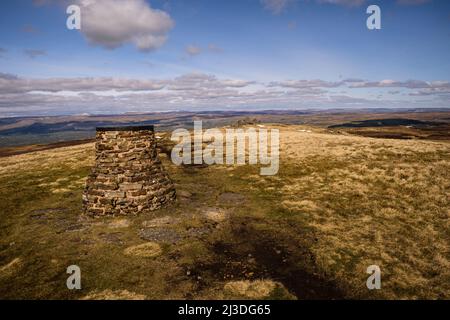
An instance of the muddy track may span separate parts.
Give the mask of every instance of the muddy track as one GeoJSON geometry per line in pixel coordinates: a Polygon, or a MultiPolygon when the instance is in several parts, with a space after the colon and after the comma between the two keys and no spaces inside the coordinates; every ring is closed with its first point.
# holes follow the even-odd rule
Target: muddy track
{"type": "MultiPolygon", "coordinates": [[[[325,279],[317,272],[313,255],[308,249],[308,242],[315,241],[311,234],[301,233],[297,230],[290,230],[284,229],[282,233],[272,229],[263,230],[254,228],[255,221],[251,219],[240,219],[230,224],[230,229],[224,232],[227,236],[223,239],[210,243],[210,249],[215,255],[212,263],[199,263],[193,270],[194,275],[201,275],[202,279],[197,286],[199,291],[217,281],[227,281],[245,279],[272,279],[281,283],[293,294],[299,299],[315,300],[320,299],[344,299],[349,297],[335,282],[325,279]]],[[[260,226],[262,221],[257,221],[260,226]]]]}

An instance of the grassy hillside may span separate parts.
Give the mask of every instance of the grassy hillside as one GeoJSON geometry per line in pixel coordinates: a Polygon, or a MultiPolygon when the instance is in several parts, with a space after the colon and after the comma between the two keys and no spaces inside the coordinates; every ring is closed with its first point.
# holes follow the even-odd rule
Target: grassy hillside
{"type": "Polygon", "coordinates": [[[85,179],[93,162],[93,143],[0,158],[0,298],[60,298],[64,299],[97,298],[167,299],[178,298],[278,298],[282,299],[347,298],[450,298],[450,213],[449,209],[450,171],[450,146],[447,142],[377,139],[329,133],[326,129],[278,124],[281,136],[281,159],[279,175],[262,177],[257,166],[211,166],[203,168],[176,167],[162,154],[163,162],[176,184],[179,199],[175,204],[154,213],[133,217],[92,219],[81,216],[81,196],[85,179]],[[80,266],[82,274],[82,290],[69,291],[66,287],[66,267],[72,264],[80,266]],[[370,291],[366,287],[366,268],[373,264],[380,265],[382,273],[382,289],[370,291]]]}

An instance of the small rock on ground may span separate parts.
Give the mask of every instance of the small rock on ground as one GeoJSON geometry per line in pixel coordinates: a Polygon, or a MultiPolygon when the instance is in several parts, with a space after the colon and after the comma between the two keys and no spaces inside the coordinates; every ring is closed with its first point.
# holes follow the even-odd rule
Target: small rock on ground
{"type": "Polygon", "coordinates": [[[141,229],[139,233],[139,235],[142,239],[150,241],[162,242],[171,243],[175,243],[181,240],[182,238],[180,234],[176,231],[172,229],[166,228],[148,228],[146,229],[141,229]]]}

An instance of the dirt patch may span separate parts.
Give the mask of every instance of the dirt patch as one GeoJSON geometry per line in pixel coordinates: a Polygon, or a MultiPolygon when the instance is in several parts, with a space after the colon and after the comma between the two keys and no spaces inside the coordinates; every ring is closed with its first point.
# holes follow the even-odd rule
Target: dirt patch
{"type": "Polygon", "coordinates": [[[229,230],[224,230],[223,239],[212,243],[210,249],[214,254],[214,258],[200,262],[191,269],[191,273],[195,276],[200,276],[201,280],[198,284],[198,290],[203,290],[209,287],[213,281],[218,279],[237,281],[265,279],[276,279],[290,292],[300,299],[346,299],[346,293],[340,289],[336,283],[321,276],[316,267],[314,256],[308,250],[308,241],[313,241],[312,235],[300,230],[289,230],[285,225],[274,229],[271,225],[269,229],[260,228],[261,221],[254,221],[244,218],[240,218],[232,221],[229,230]],[[281,229],[286,231],[280,233],[281,229]]]}

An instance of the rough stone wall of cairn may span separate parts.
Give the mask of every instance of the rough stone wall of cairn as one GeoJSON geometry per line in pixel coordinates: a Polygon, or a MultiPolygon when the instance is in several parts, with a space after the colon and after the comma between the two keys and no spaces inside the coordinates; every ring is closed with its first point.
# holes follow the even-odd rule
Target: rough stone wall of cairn
{"type": "Polygon", "coordinates": [[[111,215],[134,215],[140,212],[156,210],[165,204],[175,199],[176,195],[174,186],[164,169],[157,155],[156,144],[153,126],[136,126],[132,127],[97,128],[95,149],[96,153],[95,165],[87,180],[83,198],[84,213],[94,216],[111,215]]]}

